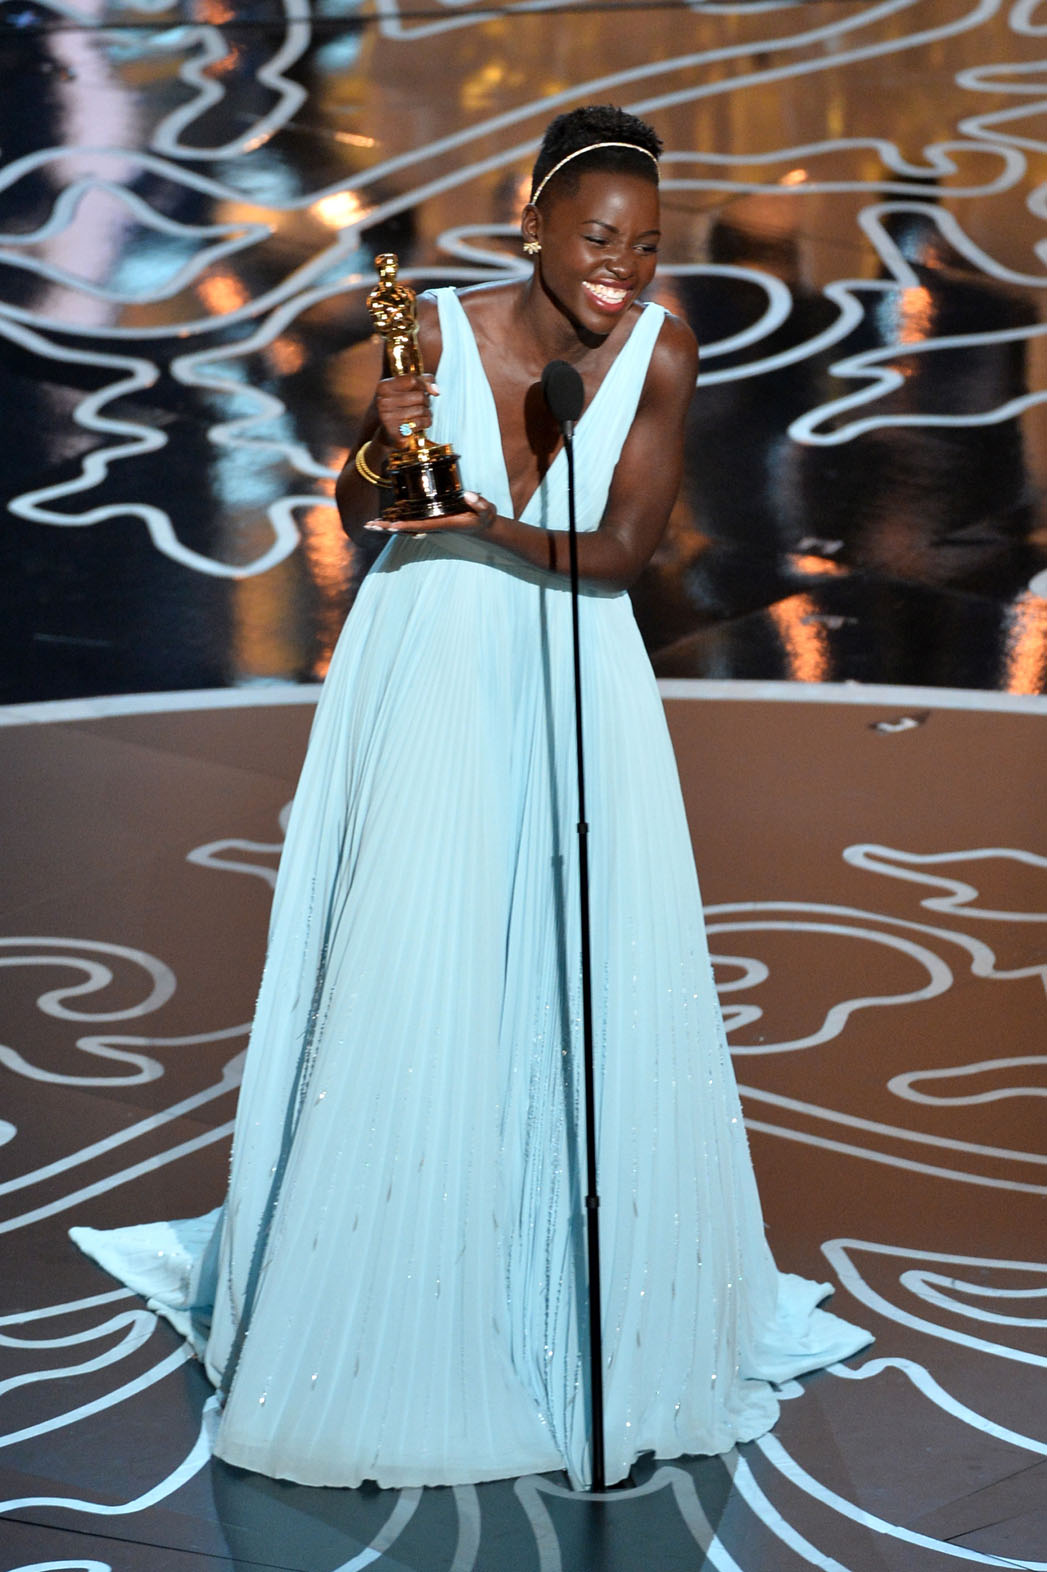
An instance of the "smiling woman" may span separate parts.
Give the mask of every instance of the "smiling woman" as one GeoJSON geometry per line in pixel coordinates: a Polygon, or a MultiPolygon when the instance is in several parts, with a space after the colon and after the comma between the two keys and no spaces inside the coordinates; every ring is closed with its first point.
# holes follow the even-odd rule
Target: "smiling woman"
{"type": "Polygon", "coordinates": [[[194,1336],[226,1403],[215,1450],[233,1464],[313,1484],[454,1484],[563,1468],[580,1487],[592,1479],[585,1366],[587,1296],[579,1154],[581,1077],[571,620],[562,449],[540,395],[541,370],[550,358],[571,361],[582,378],[586,402],[576,430],[581,636],[587,722],[598,1143],[600,1168],[607,1483],[623,1479],[639,1454],[717,1453],[768,1430],[779,1412],[772,1385],[854,1353],[868,1337],[817,1308],[829,1287],[778,1273],[767,1247],[733,1074],[713,985],[687,823],[662,706],[624,590],[656,548],[675,496],[697,352],[688,328],[639,296],[653,276],[658,233],[657,138],[621,110],[581,110],[550,127],[522,225],[536,268],[526,282],[437,293],[420,304],[421,353],[438,376],[384,376],[337,494],[348,529],[385,528],[394,537],[366,580],[333,656],[290,820],[238,1116],[227,1205],[206,1230],[195,1223],[75,1237],[194,1336]],[[468,511],[417,523],[374,520],[388,455],[428,426],[459,453],[468,511]]]}
{"type": "MultiPolygon", "coordinates": [[[[548,129],[532,176],[532,195],[521,218],[525,249],[536,261],[528,281],[481,286],[454,296],[466,314],[495,412],[509,495],[472,493],[468,512],[433,522],[374,520],[374,491],[362,481],[358,465],[348,464],[338,484],[338,500],[347,529],[482,537],[484,546],[536,568],[568,572],[567,532],[531,522],[527,510],[556,455],[560,434],[539,393],[542,368],[553,358],[571,362],[583,379],[586,409],[644,316],[652,340],[636,390],[638,394],[597,524],[578,541],[581,578],[619,590],[631,586],[658,545],[679,486],[683,447],[683,424],[698,371],[695,338],[683,322],[639,301],[654,276],[660,232],[657,161],[661,143],[649,126],[615,108],[594,108],[559,117],[548,129]]],[[[379,481],[390,452],[409,443],[404,430],[428,427],[433,419],[433,378],[389,375],[379,384],[361,433],[366,467],[379,481]]],[[[419,313],[419,341],[425,365],[438,366],[445,348],[439,299],[422,297],[419,313]]]]}
{"type": "MultiPolygon", "coordinates": [[[[596,136],[598,110],[583,127],[577,116],[562,116],[549,128],[534,172],[531,198],[523,217],[524,250],[535,257],[543,252],[542,236],[546,234],[549,256],[538,270],[544,287],[550,287],[549,259],[571,255],[571,240],[579,240],[577,261],[586,272],[581,284],[588,303],[609,315],[624,310],[653,277],[660,236],[657,185],[657,160],[662,146],[649,128],[636,121],[635,142],[577,140],[596,136]],[[587,174],[627,175],[647,186],[646,203],[641,192],[622,179],[590,185],[591,193],[579,190],[587,174]],[[579,212],[590,205],[593,215],[579,223],[579,212]]],[[[617,129],[614,110],[607,113],[607,129],[617,129]]]]}

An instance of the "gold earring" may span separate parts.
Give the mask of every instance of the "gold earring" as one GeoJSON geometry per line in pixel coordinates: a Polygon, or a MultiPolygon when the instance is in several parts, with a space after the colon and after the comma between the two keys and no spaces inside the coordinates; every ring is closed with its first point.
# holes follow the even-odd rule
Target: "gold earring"
{"type": "Polygon", "coordinates": [[[524,253],[529,256],[535,256],[540,253],[542,248],[540,241],[534,239],[524,240],[523,247],[524,253]]]}

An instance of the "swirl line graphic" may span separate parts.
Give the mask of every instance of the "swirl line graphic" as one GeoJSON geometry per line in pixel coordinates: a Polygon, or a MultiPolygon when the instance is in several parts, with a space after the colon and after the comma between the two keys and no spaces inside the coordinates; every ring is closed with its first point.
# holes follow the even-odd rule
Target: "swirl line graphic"
{"type": "MultiPolygon", "coordinates": [[[[838,1238],[824,1242],[822,1249],[840,1281],[854,1297],[886,1318],[928,1335],[1000,1358],[1047,1370],[1047,1355],[983,1338],[940,1323],[935,1323],[893,1304],[871,1287],[861,1274],[852,1256],[859,1254],[932,1263],[936,1266],[959,1267],[1020,1273],[1036,1273],[1040,1283],[1047,1281],[1047,1267],[1044,1263],[949,1254],[913,1248],[903,1248],[848,1238],[838,1238]]],[[[956,1303],[949,1308],[956,1311],[956,1303]]]]}
{"type": "Polygon", "coordinates": [[[758,1439],[754,1444],[768,1460],[790,1483],[854,1523],[871,1529],[878,1534],[959,1560],[986,1567],[1017,1568],[1022,1572],[1047,1572],[1047,1562],[1023,1560],[1019,1562],[1013,1559],[970,1550],[945,1540],[939,1540],[886,1520],[860,1507],[816,1479],[793,1458],[772,1434],[758,1439]]]}

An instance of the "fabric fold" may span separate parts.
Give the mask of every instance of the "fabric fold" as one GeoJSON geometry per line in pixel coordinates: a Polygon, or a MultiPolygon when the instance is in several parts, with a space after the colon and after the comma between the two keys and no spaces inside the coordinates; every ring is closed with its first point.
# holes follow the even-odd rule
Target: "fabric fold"
{"type": "MultiPolygon", "coordinates": [[[[564,579],[522,568],[477,540],[394,537],[363,585],[331,662],[290,820],[274,899],[269,947],[240,1099],[226,1208],[210,1219],[73,1236],[103,1267],[149,1298],[199,1350],[226,1399],[215,1450],[230,1463],[311,1484],[446,1485],[565,1468],[577,1486],[589,1480],[584,1221],[578,1165],[583,1138],[571,603],[564,579]]],[[[622,1479],[637,1455],[721,1452],[773,1425],[778,1406],[771,1384],[852,1354],[870,1339],[816,1307],[828,1289],[778,1272],[768,1250],[735,1083],[715,995],[686,817],[661,701],[626,595],[587,589],[580,606],[589,795],[608,1481],[622,1479]]],[[[461,299],[437,291],[443,346],[433,439],[455,443],[465,483],[505,509],[511,507],[493,397],[461,299]]],[[[665,313],[646,306],[575,431],[579,528],[598,527],[665,313]]],[[[555,460],[523,516],[538,527],[565,526],[564,465],[555,460]]]]}

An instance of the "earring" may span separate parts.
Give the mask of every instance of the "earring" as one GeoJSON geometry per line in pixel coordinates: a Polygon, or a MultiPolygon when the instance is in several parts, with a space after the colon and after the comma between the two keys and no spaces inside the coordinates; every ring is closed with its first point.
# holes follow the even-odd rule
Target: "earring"
{"type": "Polygon", "coordinates": [[[524,240],[523,247],[524,253],[529,256],[536,256],[542,251],[541,243],[535,239],[524,240]]]}

